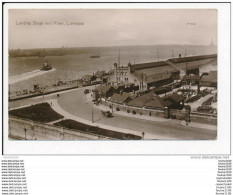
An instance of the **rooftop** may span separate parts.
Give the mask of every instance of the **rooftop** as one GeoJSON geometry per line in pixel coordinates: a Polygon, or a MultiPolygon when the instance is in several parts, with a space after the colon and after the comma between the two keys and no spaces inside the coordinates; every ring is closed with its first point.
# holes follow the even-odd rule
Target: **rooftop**
{"type": "Polygon", "coordinates": [[[166,102],[160,97],[156,95],[157,96],[153,96],[152,100],[146,104],[145,103],[145,107],[152,108],[163,108],[168,106],[170,105],[166,102]]]}
{"type": "Polygon", "coordinates": [[[153,96],[157,96],[153,93],[155,92],[152,92],[145,94],[138,97],[129,102],[128,105],[130,106],[143,107],[152,100],[153,96]]]}
{"type": "Polygon", "coordinates": [[[184,75],[183,80],[193,79],[194,80],[199,80],[200,78],[200,76],[198,75],[184,75]]]}
{"type": "Polygon", "coordinates": [[[142,69],[155,67],[167,65],[166,64],[164,61],[159,61],[157,62],[151,62],[147,63],[137,64],[132,65],[132,69],[135,70],[137,70],[142,69]]]}
{"type": "Polygon", "coordinates": [[[217,82],[217,71],[211,71],[208,75],[204,75],[202,76],[201,81],[204,81],[207,82],[205,81],[210,82],[217,82]]]}
{"type": "Polygon", "coordinates": [[[105,72],[106,71],[97,71],[95,74],[96,77],[99,78],[103,76],[104,76],[105,72]]]}
{"type": "Polygon", "coordinates": [[[165,98],[164,99],[164,100],[169,102],[174,103],[176,104],[181,102],[184,101],[185,98],[183,96],[176,93],[172,94],[168,96],[165,98]]]}
{"type": "Polygon", "coordinates": [[[138,75],[139,73],[139,75],[143,73],[149,75],[157,73],[158,74],[164,73],[169,72],[167,73],[177,72],[177,70],[173,67],[170,65],[165,64],[164,66],[150,67],[152,68],[140,69],[136,70],[135,73],[136,71],[138,75]]]}
{"type": "Polygon", "coordinates": [[[87,75],[83,76],[83,79],[90,79],[94,76],[92,75],[87,75]]]}
{"type": "Polygon", "coordinates": [[[95,89],[102,93],[105,93],[110,89],[114,87],[110,85],[101,85],[99,86],[95,89]]]}
{"type": "Polygon", "coordinates": [[[217,54],[213,54],[211,55],[207,55],[193,56],[177,58],[173,58],[166,61],[151,62],[147,63],[135,64],[131,66],[133,71],[140,75],[142,73],[149,75],[155,73],[160,73],[169,72],[167,73],[177,72],[177,69],[176,69],[172,66],[169,64],[169,61],[173,63],[178,66],[179,69],[193,69],[198,68],[204,63],[208,63],[210,59],[212,59],[217,58],[217,54]],[[188,63],[187,66],[186,68],[186,63],[188,63]]]}
{"type": "Polygon", "coordinates": [[[151,74],[151,71],[149,75],[148,75],[145,73],[143,73],[139,74],[137,70],[136,72],[133,72],[132,75],[134,75],[136,78],[141,79],[142,79],[142,74],[143,76],[143,82],[148,84],[149,83],[154,83],[154,82],[166,79],[169,79],[171,77],[171,73],[166,72],[160,73],[156,73],[156,74],[152,72],[154,74],[151,74]]]}
{"type": "Polygon", "coordinates": [[[152,89],[153,92],[156,93],[162,93],[160,92],[164,93],[168,91],[166,87],[160,87],[152,89]]]}
{"type": "Polygon", "coordinates": [[[148,76],[145,76],[144,78],[144,82],[148,84],[149,83],[154,83],[154,82],[166,79],[168,79],[172,76],[171,75],[170,73],[166,74],[156,74],[148,76]]]}
{"type": "Polygon", "coordinates": [[[210,55],[204,55],[194,56],[184,57],[178,58],[168,59],[174,63],[179,63],[188,62],[202,60],[204,59],[217,58],[217,54],[214,54],[210,55]]]}
{"type": "Polygon", "coordinates": [[[126,102],[128,98],[129,99],[130,98],[130,94],[128,93],[122,92],[124,93],[120,94],[114,93],[112,97],[111,98],[112,103],[113,102],[120,103],[121,104],[126,102]]]}

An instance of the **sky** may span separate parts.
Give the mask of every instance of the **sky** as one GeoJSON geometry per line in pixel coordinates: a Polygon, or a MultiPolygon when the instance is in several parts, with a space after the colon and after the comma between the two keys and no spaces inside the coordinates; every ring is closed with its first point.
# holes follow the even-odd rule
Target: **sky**
{"type": "Polygon", "coordinates": [[[170,44],[193,45],[209,45],[212,39],[217,46],[217,10],[213,9],[91,9],[11,9],[8,14],[9,18],[9,49],[47,48],[72,47],[87,47],[110,46],[133,45],[165,45],[170,44]]]}

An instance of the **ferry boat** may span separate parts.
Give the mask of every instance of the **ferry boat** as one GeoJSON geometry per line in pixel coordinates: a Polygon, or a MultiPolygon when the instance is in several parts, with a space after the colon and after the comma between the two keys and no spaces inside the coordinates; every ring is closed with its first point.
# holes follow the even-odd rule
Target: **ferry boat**
{"type": "Polygon", "coordinates": [[[98,55],[92,55],[94,56],[90,56],[90,58],[100,58],[100,56],[98,55]]]}
{"type": "Polygon", "coordinates": [[[52,66],[49,65],[47,61],[45,61],[44,66],[41,67],[41,71],[48,71],[52,69],[52,66]]]}

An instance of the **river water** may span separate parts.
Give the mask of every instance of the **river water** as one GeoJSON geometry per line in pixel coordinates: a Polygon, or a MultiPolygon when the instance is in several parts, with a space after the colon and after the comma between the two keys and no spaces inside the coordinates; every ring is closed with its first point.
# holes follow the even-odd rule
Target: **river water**
{"type": "Polygon", "coordinates": [[[120,48],[120,65],[126,66],[130,62],[132,64],[137,63],[154,62],[152,61],[165,60],[173,57],[178,57],[179,54],[185,56],[212,54],[217,53],[216,48],[205,46],[192,46],[170,45],[165,46],[133,46],[111,47],[82,48],[86,51],[76,55],[55,56],[37,57],[19,57],[9,58],[9,79],[10,89],[13,90],[32,89],[34,84],[38,84],[41,86],[50,86],[56,83],[60,80],[65,81],[78,79],[87,74],[92,74],[99,70],[103,70],[108,71],[113,68],[113,63],[118,62],[119,50],[120,48]],[[48,72],[39,70],[46,60],[53,68],[53,70],[48,72]],[[101,58],[89,58],[93,55],[99,55],[101,58]]]}

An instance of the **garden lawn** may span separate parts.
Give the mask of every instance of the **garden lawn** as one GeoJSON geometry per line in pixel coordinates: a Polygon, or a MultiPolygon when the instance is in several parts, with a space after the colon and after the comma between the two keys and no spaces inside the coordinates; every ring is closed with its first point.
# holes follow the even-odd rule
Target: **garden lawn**
{"type": "Polygon", "coordinates": [[[143,138],[141,137],[136,135],[119,132],[105,129],[93,126],[88,125],[72,120],[66,120],[53,124],[56,125],[64,127],[71,129],[74,129],[85,132],[89,132],[95,134],[108,137],[117,139],[122,140],[139,140],[143,138]]]}
{"type": "Polygon", "coordinates": [[[9,115],[15,116],[21,118],[23,118],[35,121],[41,122],[45,122],[45,123],[53,121],[64,118],[63,116],[54,111],[48,103],[42,103],[38,104],[27,107],[22,108],[9,111],[9,115]]]}

